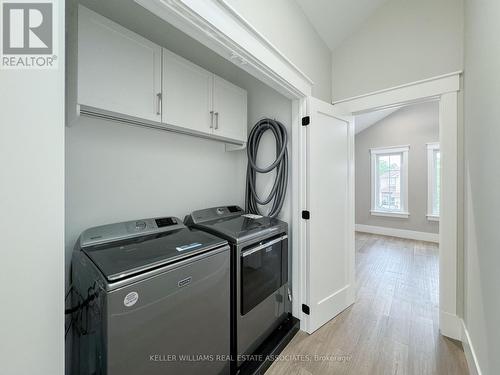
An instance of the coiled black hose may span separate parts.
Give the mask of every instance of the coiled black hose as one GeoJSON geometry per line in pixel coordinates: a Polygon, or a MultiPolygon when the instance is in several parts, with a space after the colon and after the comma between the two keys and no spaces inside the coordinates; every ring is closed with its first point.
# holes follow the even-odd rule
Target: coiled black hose
{"type": "Polygon", "coordinates": [[[259,121],[252,129],[248,137],[247,150],[248,160],[246,182],[246,211],[253,214],[264,215],[261,211],[259,206],[263,206],[268,205],[272,200],[272,205],[270,210],[265,216],[276,217],[282,208],[286,194],[288,179],[288,159],[287,144],[288,138],[286,129],[284,125],[278,121],[266,118],[259,121]],[[267,130],[271,130],[275,138],[276,146],[276,160],[268,166],[262,168],[257,165],[256,161],[261,138],[267,130]],[[260,199],[256,191],[256,181],[257,173],[269,173],[276,168],[276,174],[273,186],[268,196],[264,199],[260,199]]]}

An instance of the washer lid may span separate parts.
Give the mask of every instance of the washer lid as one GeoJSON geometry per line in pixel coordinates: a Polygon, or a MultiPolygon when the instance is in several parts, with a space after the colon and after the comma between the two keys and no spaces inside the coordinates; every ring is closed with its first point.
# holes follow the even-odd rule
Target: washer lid
{"type": "Polygon", "coordinates": [[[117,281],[162,266],[226,245],[227,241],[207,233],[193,229],[184,228],[177,230],[130,238],[104,244],[89,246],[82,249],[104,275],[108,281],[117,281]]]}

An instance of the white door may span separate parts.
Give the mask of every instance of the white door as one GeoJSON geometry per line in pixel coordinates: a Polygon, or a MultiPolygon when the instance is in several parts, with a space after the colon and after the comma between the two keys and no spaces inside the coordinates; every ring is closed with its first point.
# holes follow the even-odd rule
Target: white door
{"type": "Polygon", "coordinates": [[[239,87],[217,76],[214,76],[214,109],[215,113],[214,134],[224,137],[244,142],[247,140],[247,92],[239,87]]]}
{"type": "Polygon", "coordinates": [[[159,94],[161,94],[161,47],[128,30],[100,15],[80,6],[79,10],[78,35],[78,104],[89,106],[131,116],[161,122],[161,111],[159,94]]]}
{"type": "Polygon", "coordinates": [[[185,59],[169,51],[164,49],[163,54],[163,113],[162,122],[167,124],[190,129],[201,133],[212,134],[213,130],[212,96],[213,78],[213,74],[207,71],[185,59]]]}
{"type": "Polygon", "coordinates": [[[354,302],[354,243],[353,194],[353,125],[352,118],[338,116],[334,113],[332,105],[310,97],[309,106],[310,123],[306,128],[306,155],[307,195],[306,202],[310,217],[306,222],[306,291],[305,296],[306,304],[303,308],[306,332],[312,333],[345,309],[354,302]]]}

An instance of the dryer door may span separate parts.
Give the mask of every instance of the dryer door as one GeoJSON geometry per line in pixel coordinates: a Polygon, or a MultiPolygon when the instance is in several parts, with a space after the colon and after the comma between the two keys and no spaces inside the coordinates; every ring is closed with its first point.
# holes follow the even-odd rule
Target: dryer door
{"type": "Polygon", "coordinates": [[[283,260],[287,258],[286,236],[279,237],[259,244],[243,250],[241,254],[241,314],[243,316],[287,282],[287,273],[286,264],[283,260]]]}

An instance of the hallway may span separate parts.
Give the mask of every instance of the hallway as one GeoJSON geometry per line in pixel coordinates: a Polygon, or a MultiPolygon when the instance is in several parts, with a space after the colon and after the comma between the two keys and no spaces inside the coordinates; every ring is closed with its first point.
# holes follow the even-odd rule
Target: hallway
{"type": "Polygon", "coordinates": [[[282,354],[282,360],[274,363],[266,374],[277,375],[299,374],[304,375],[339,374],[366,375],[379,374],[469,374],[461,343],[440,336],[438,329],[438,245],[431,243],[360,233],[356,233],[356,266],[357,294],[356,303],[310,336],[303,332],[298,333],[282,354]]]}

